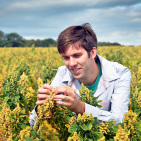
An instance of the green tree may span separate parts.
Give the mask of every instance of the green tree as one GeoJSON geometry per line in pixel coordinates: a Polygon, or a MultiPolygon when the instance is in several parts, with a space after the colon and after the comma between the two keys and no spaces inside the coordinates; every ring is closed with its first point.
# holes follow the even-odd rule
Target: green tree
{"type": "Polygon", "coordinates": [[[46,39],[42,40],[41,45],[43,47],[56,46],[57,45],[56,41],[50,38],[48,39],[46,39]]]}
{"type": "Polygon", "coordinates": [[[23,40],[23,38],[19,35],[16,33],[9,33],[11,34],[6,34],[6,39],[8,40],[12,40],[16,41],[19,40],[23,40]]]}
{"type": "Polygon", "coordinates": [[[15,47],[24,46],[24,41],[22,37],[16,33],[9,33],[11,34],[6,34],[6,39],[4,43],[3,42],[3,46],[11,47],[15,47]]]}
{"type": "Polygon", "coordinates": [[[0,41],[4,40],[5,36],[3,31],[0,30],[0,41]]]}

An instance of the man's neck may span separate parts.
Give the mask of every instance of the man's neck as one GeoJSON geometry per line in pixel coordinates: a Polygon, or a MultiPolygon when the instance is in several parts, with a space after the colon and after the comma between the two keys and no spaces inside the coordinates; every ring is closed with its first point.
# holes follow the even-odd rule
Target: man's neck
{"type": "Polygon", "coordinates": [[[95,62],[92,67],[91,75],[88,76],[90,77],[88,77],[84,80],[78,80],[86,86],[90,86],[93,85],[99,73],[99,68],[97,63],[95,62]]]}

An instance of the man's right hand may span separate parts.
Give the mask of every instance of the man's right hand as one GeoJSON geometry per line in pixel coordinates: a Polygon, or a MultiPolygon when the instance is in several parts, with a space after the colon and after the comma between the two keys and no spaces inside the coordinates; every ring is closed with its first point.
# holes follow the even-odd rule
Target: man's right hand
{"type": "Polygon", "coordinates": [[[36,105],[42,105],[44,103],[45,99],[49,98],[50,96],[51,91],[55,90],[54,89],[51,85],[45,84],[40,88],[38,89],[37,96],[37,100],[36,105]]]}

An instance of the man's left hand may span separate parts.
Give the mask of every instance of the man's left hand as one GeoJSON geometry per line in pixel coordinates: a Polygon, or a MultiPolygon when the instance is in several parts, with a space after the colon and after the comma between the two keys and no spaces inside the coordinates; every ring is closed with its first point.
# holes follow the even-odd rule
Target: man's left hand
{"type": "Polygon", "coordinates": [[[60,99],[62,100],[57,100],[56,103],[60,105],[66,106],[67,108],[73,112],[77,113],[75,114],[81,113],[82,115],[85,111],[85,103],[80,100],[77,95],[74,89],[70,87],[66,86],[61,86],[55,89],[56,93],[57,94],[53,97],[56,99],[60,99]],[[63,94],[65,95],[60,95],[63,94]],[[60,101],[63,100],[65,101],[60,101]]]}

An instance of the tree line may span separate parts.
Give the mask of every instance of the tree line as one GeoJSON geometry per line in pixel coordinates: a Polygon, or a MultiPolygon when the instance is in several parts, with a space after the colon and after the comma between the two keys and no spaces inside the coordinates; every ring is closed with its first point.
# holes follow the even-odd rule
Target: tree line
{"type": "Polygon", "coordinates": [[[50,38],[41,40],[39,39],[35,40],[33,39],[29,40],[25,39],[21,36],[19,34],[15,33],[4,34],[4,32],[2,31],[0,31],[0,47],[30,47],[34,45],[36,47],[43,47],[56,46],[57,44],[57,43],[54,39],[50,38]]]}
{"type": "MultiPolygon", "coordinates": [[[[35,40],[33,39],[29,40],[25,39],[21,36],[18,34],[14,32],[12,33],[6,34],[2,31],[0,29],[0,47],[32,47],[34,45],[36,47],[48,47],[52,46],[56,47],[57,45],[57,41],[51,38],[41,40],[39,39],[35,40]]],[[[118,43],[102,42],[98,42],[98,46],[111,46],[109,45],[116,46],[121,44],[118,43]]]]}

